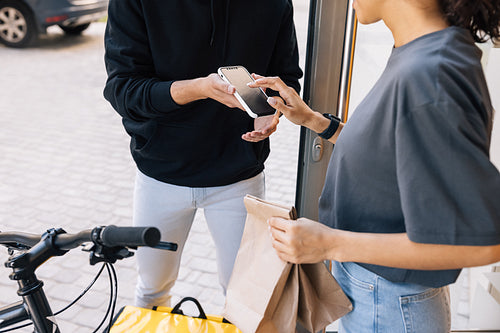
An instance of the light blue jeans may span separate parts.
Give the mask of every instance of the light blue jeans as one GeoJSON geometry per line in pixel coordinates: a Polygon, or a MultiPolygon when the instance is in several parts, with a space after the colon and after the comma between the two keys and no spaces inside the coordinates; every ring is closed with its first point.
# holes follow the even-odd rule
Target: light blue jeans
{"type": "Polygon", "coordinates": [[[160,230],[163,241],[174,242],[178,244],[178,250],[174,252],[143,247],[139,248],[136,254],[138,273],[135,297],[136,306],[150,308],[155,305],[160,306],[170,305],[170,290],[176,281],[180,267],[181,255],[198,207],[203,209],[208,228],[216,246],[217,269],[221,286],[226,290],[240,243],[246,218],[246,211],[243,200],[245,195],[249,194],[263,198],[265,190],[263,173],[249,179],[225,186],[202,188],[194,188],[167,184],[149,177],[138,171],[135,185],[133,222],[134,226],[155,226],[160,230]]]}
{"type": "Polygon", "coordinates": [[[449,292],[448,287],[434,288],[408,283],[395,283],[387,280],[355,263],[343,263],[333,262],[333,274],[342,288],[353,304],[354,309],[339,320],[339,333],[443,333],[450,332],[451,320],[449,301],[449,292]]]}

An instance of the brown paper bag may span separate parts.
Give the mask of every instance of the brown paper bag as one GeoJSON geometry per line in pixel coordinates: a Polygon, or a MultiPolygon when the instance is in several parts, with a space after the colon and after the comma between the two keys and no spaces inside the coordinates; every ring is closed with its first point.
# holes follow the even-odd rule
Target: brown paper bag
{"type": "Polygon", "coordinates": [[[352,310],[352,306],[349,300],[325,265],[321,263],[315,264],[306,264],[294,265],[299,267],[298,271],[299,275],[299,297],[298,320],[302,326],[312,332],[318,332],[336,320],[352,310]]]}
{"type": "Polygon", "coordinates": [[[312,332],[317,332],[352,309],[351,304],[323,263],[304,265],[295,265],[281,260],[273,248],[268,228],[267,219],[274,216],[290,219],[296,219],[296,212],[294,208],[268,202],[252,196],[248,195],[244,199],[248,214],[240,247],[227,291],[225,307],[223,311],[223,316],[234,324],[244,333],[290,333],[295,331],[297,319],[307,329],[312,332]]]}
{"type": "MultiPolygon", "coordinates": [[[[272,317],[278,305],[288,279],[292,265],[281,260],[272,247],[268,230],[267,219],[272,216],[277,216],[290,219],[295,218],[294,211],[287,207],[276,205],[271,205],[255,197],[247,196],[244,200],[248,213],[242,239],[226,294],[226,302],[223,316],[234,324],[245,333],[256,332],[259,325],[268,332],[289,332],[291,331],[281,331],[271,328],[273,325],[272,320],[263,321],[265,313],[267,318],[272,317]]],[[[295,318],[292,323],[295,325],[295,318]]],[[[288,315],[293,316],[293,312],[288,315]]]]}

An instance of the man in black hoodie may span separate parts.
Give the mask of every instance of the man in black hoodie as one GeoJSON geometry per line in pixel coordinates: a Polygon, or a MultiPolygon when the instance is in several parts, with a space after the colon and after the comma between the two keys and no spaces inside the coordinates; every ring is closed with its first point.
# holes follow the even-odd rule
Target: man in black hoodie
{"type": "Polygon", "coordinates": [[[216,72],[220,66],[243,65],[251,72],[269,76],[278,76],[295,89],[300,90],[298,81],[302,74],[298,64],[298,53],[291,0],[111,0],[105,38],[105,61],[108,78],[104,92],[105,97],[122,117],[125,129],[131,138],[130,150],[138,168],[134,196],[134,225],[156,226],[160,229],[164,240],[179,243],[179,250],[175,252],[141,248],[137,254],[139,277],[136,290],[136,305],[144,307],[169,304],[169,291],[175,281],[179,270],[180,256],[197,208],[203,208],[209,229],[215,242],[220,284],[226,289],[242,235],[246,213],[243,203],[244,194],[264,195],[264,163],[269,153],[268,136],[277,128],[278,116],[271,116],[251,119],[241,108],[234,96],[234,88],[220,79],[216,72]]]}

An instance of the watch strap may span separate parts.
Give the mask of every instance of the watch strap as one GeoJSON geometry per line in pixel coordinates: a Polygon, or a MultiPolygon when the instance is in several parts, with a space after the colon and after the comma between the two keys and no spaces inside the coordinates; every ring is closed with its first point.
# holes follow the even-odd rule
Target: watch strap
{"type": "Polygon", "coordinates": [[[330,139],[335,133],[337,130],[339,126],[341,121],[340,118],[328,113],[324,113],[323,116],[331,121],[330,122],[329,126],[322,132],[317,134],[321,137],[326,140],[330,139]]]}

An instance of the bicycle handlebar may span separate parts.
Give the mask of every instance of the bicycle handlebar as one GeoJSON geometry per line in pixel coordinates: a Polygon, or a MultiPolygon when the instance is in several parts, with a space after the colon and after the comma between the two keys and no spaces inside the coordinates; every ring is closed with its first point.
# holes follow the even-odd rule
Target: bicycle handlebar
{"type": "MultiPolygon", "coordinates": [[[[154,227],[120,227],[112,225],[85,230],[75,234],[60,233],[55,236],[53,244],[56,249],[63,250],[69,250],[75,248],[83,243],[92,241],[94,243],[108,247],[125,246],[133,247],[142,246],[154,247],[159,243],[161,235],[158,229],[154,227]]],[[[41,240],[41,236],[34,234],[12,232],[4,233],[0,232],[0,244],[12,244],[16,243],[31,247],[35,245],[41,240]]]]}
{"type": "Polygon", "coordinates": [[[144,246],[155,247],[159,242],[161,237],[160,232],[157,228],[151,227],[119,227],[111,225],[104,228],[101,233],[101,239],[104,246],[112,247],[117,246],[144,246]]]}
{"type": "Polygon", "coordinates": [[[6,232],[0,232],[0,244],[9,244],[16,243],[31,247],[33,246],[41,240],[41,236],[40,235],[24,233],[16,233],[10,232],[4,233],[6,232]]]}
{"type": "Polygon", "coordinates": [[[18,295],[23,297],[23,302],[17,303],[12,306],[0,309],[0,327],[6,327],[29,318],[34,325],[36,332],[59,332],[52,319],[54,315],[43,290],[43,282],[37,279],[35,271],[49,259],[55,256],[61,256],[84,243],[90,243],[82,250],[90,252],[90,264],[94,265],[99,262],[106,263],[110,277],[110,284],[115,284],[106,315],[98,329],[107,317],[110,309],[112,319],[117,293],[116,274],[112,265],[118,260],[130,257],[134,254],[127,247],[147,246],[176,251],[177,243],[160,242],[161,235],[159,229],[152,227],[120,227],[111,225],[109,226],[101,226],[71,234],[66,233],[63,229],[49,229],[41,235],[18,232],[0,233],[0,245],[4,245],[9,248],[10,258],[5,262],[5,266],[13,269],[8,278],[19,282],[18,295]]]}

